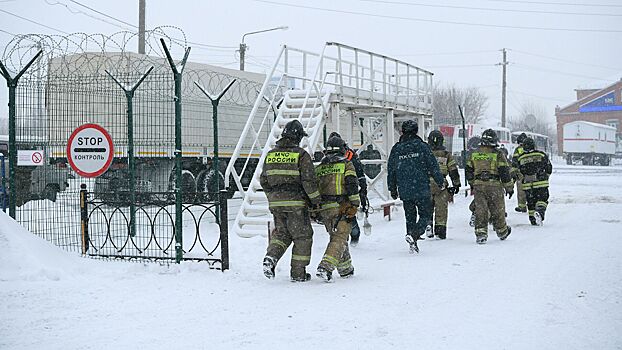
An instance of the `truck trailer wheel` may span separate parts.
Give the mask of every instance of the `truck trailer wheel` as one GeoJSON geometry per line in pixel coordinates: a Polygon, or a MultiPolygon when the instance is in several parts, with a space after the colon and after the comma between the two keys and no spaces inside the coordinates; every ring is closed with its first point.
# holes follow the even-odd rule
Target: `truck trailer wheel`
{"type": "Polygon", "coordinates": [[[58,195],[59,190],[56,185],[52,184],[47,184],[44,189],[42,193],[42,197],[43,199],[47,199],[53,202],[56,202],[57,198],[57,193],[58,195]]]}

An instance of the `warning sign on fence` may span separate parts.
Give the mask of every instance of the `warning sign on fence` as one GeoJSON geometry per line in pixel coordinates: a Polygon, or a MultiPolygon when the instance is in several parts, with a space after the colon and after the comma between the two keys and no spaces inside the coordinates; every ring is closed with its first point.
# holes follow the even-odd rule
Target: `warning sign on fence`
{"type": "Polygon", "coordinates": [[[114,151],[112,139],[108,132],[102,127],[96,124],[86,124],[79,127],[73,132],[69,138],[67,146],[67,155],[69,164],[80,176],[87,177],[96,177],[104,173],[110,165],[113,159],[114,151]]]}
{"type": "Polygon", "coordinates": [[[17,166],[39,166],[44,165],[44,152],[41,150],[18,150],[17,155],[18,153],[17,166]]]}

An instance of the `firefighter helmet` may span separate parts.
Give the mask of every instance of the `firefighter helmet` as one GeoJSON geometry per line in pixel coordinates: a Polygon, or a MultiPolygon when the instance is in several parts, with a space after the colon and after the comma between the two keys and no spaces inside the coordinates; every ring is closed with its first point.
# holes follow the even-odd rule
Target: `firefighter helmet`
{"type": "Polygon", "coordinates": [[[442,147],[444,142],[444,138],[442,134],[439,130],[432,130],[428,136],[428,144],[433,148],[438,148],[442,147]]]}
{"type": "Polygon", "coordinates": [[[535,143],[534,139],[530,138],[531,137],[526,137],[523,141],[522,146],[523,144],[523,149],[526,151],[531,151],[535,150],[535,143]]]}
{"type": "Polygon", "coordinates": [[[480,144],[484,145],[493,146],[498,146],[498,137],[496,133],[493,129],[486,129],[482,134],[480,144]]]}
{"type": "Polygon", "coordinates": [[[291,139],[299,142],[303,137],[308,136],[299,120],[292,120],[286,124],[282,132],[281,137],[291,139]]]}
{"type": "Polygon", "coordinates": [[[328,153],[334,153],[345,154],[346,146],[345,141],[339,137],[337,136],[332,136],[327,140],[325,152],[328,153]]]}
{"type": "Polygon", "coordinates": [[[524,132],[520,134],[517,138],[517,142],[519,145],[523,145],[523,143],[528,136],[524,133],[524,132]]]}

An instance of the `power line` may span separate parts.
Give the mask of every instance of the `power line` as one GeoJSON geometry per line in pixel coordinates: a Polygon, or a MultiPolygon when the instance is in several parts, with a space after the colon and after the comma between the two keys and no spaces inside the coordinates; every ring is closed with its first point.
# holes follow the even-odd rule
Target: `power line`
{"type": "Polygon", "coordinates": [[[475,64],[455,65],[450,65],[430,66],[426,66],[426,68],[455,68],[474,67],[493,67],[497,64],[490,63],[492,64],[475,64]]]}
{"type": "Polygon", "coordinates": [[[397,16],[385,15],[362,12],[345,10],[340,10],[325,8],[292,4],[266,0],[252,0],[252,1],[289,7],[309,9],[328,12],[341,13],[389,19],[394,19],[418,22],[436,23],[445,24],[464,25],[491,28],[501,28],[516,29],[533,30],[556,31],[581,32],[594,32],[617,33],[622,33],[622,30],[594,29],[583,29],[563,28],[541,27],[512,26],[506,25],[500,25],[476,23],[440,20],[435,20],[420,18],[397,16]]]}
{"type": "Polygon", "coordinates": [[[476,51],[472,51],[450,52],[430,53],[408,54],[396,54],[392,56],[401,57],[405,57],[426,56],[434,56],[451,55],[468,54],[489,53],[496,52],[499,50],[480,50],[476,51]]]}
{"type": "MultiPolygon", "coordinates": [[[[139,27],[138,26],[119,19],[115,17],[100,11],[74,0],[68,0],[75,4],[83,7],[89,10],[111,19],[116,21],[127,25],[132,27],[136,29],[139,27]]],[[[236,49],[236,46],[228,46],[212,45],[195,42],[173,38],[171,37],[172,40],[179,42],[183,41],[189,44],[216,50],[217,49],[236,49]]],[[[226,50],[221,50],[224,51],[226,50]]]]}
{"type": "Polygon", "coordinates": [[[569,100],[567,99],[558,98],[552,97],[546,97],[532,94],[519,91],[511,89],[508,89],[508,91],[521,95],[529,96],[538,98],[546,100],[559,101],[563,102],[567,102],[569,100]]]}
{"type": "Polygon", "coordinates": [[[594,67],[607,69],[611,70],[620,71],[620,68],[616,68],[612,67],[597,65],[581,62],[574,61],[547,56],[539,54],[531,53],[523,51],[517,50],[512,50],[512,51],[523,54],[538,57],[544,58],[557,61],[564,62],[581,65],[590,66],[594,67]]]}
{"type": "Polygon", "coordinates": [[[622,5],[600,4],[592,4],[570,3],[550,2],[532,1],[510,0],[486,0],[493,2],[513,3],[534,4],[541,5],[545,5],[568,6],[575,6],[596,7],[622,7],[622,5]]]}
{"type": "Polygon", "coordinates": [[[546,69],[522,64],[518,63],[513,64],[519,68],[528,69],[545,72],[558,74],[577,77],[590,79],[592,80],[611,81],[611,79],[606,79],[595,77],[588,76],[577,74],[559,71],[546,69]]]}
{"type": "Polygon", "coordinates": [[[69,35],[69,33],[63,31],[49,26],[43,24],[27,18],[21,16],[10,12],[5,10],[0,9],[0,12],[2,12],[21,19],[29,22],[55,31],[60,32],[64,34],[69,35]]]}
{"type": "Polygon", "coordinates": [[[358,1],[377,3],[390,4],[414,6],[438,8],[463,9],[481,11],[504,12],[522,13],[541,14],[569,15],[592,16],[622,17],[622,14],[602,13],[567,12],[559,11],[524,10],[491,8],[479,7],[448,5],[444,5],[424,3],[416,3],[399,1],[377,0],[360,0],[358,1]]]}

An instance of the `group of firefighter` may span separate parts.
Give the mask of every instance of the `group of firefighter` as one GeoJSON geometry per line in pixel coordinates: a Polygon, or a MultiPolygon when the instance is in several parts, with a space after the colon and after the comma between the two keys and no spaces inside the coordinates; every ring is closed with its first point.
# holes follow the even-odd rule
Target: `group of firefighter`
{"type": "MultiPolygon", "coordinates": [[[[267,197],[275,226],[270,235],[269,245],[263,261],[263,273],[268,278],[274,278],[276,264],[292,243],[290,276],[292,281],[303,282],[312,278],[305,268],[310,264],[313,238],[312,220],[323,224],[331,237],[316,272],[316,276],[327,282],[332,281],[335,269],[341,278],[353,277],[354,272],[349,247],[358,243],[360,232],[356,218],[359,206],[365,210],[368,206],[366,177],[361,163],[356,154],[336,132],[331,133],[318,166],[314,166],[313,159],[299,144],[306,135],[301,122],[294,120],[285,124],[281,137],[265,157],[260,183],[267,197]]],[[[519,202],[516,211],[528,212],[531,225],[542,225],[549,198],[548,180],[553,168],[547,154],[536,149],[534,140],[521,133],[518,139],[519,144],[509,162],[507,150],[499,144],[495,131],[487,128],[480,137],[471,139],[466,153],[465,176],[474,199],[469,207],[472,213],[470,225],[475,228],[476,244],[487,243],[489,222],[500,240],[506,240],[512,229],[506,224],[505,195],[511,198],[516,184],[519,202]]],[[[387,165],[387,183],[392,199],[402,199],[406,222],[406,239],[411,253],[420,252],[416,241],[429,238],[447,239],[448,204],[461,187],[457,164],[445,147],[443,135],[437,130],[431,131],[426,142],[418,136],[418,124],[412,119],[402,123],[400,140],[392,148],[387,165]]]]}

